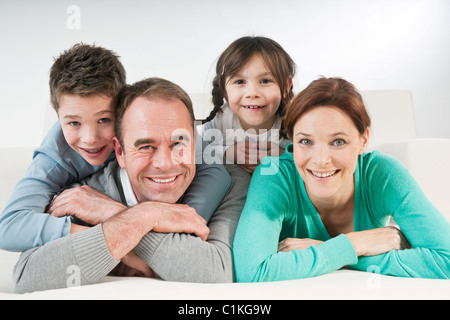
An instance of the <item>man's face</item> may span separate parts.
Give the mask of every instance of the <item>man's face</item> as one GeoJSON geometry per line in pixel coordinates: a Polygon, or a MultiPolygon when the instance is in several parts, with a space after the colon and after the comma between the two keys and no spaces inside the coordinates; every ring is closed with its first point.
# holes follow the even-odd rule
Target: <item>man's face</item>
{"type": "Polygon", "coordinates": [[[115,137],[114,144],[118,161],[121,167],[126,169],[134,192],[138,202],[151,201],[174,203],[183,195],[193,179],[195,174],[195,149],[194,144],[195,140],[191,117],[185,105],[179,99],[169,99],[137,97],[128,108],[123,117],[121,126],[122,130],[122,146],[115,137]]]}

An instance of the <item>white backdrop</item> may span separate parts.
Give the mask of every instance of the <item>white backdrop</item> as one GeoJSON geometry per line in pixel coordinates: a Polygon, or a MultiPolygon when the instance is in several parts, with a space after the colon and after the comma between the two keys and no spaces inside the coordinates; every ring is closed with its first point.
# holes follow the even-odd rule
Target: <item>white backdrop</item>
{"type": "Polygon", "coordinates": [[[361,90],[382,89],[407,89],[413,92],[418,138],[450,138],[450,0],[253,0],[174,0],[88,1],[84,0],[58,1],[10,1],[0,0],[0,37],[1,41],[0,60],[0,147],[34,147],[40,143],[45,110],[49,107],[48,73],[54,57],[77,42],[94,43],[116,51],[122,58],[130,83],[151,76],[164,77],[179,84],[190,93],[209,91],[215,61],[222,51],[236,38],[246,35],[260,35],[270,37],[279,42],[293,58],[299,67],[294,86],[297,92],[320,75],[345,77],[361,90]]]}

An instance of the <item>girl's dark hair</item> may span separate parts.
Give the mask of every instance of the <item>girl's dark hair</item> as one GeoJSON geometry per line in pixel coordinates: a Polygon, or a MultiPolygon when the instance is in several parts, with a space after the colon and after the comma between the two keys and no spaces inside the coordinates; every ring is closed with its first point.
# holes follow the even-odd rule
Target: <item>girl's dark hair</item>
{"type": "Polygon", "coordinates": [[[344,112],[350,117],[359,133],[363,134],[367,128],[371,127],[371,118],[366,108],[361,95],[354,85],[347,81],[341,78],[328,78],[322,77],[313,81],[291,101],[286,110],[285,123],[286,130],[288,135],[292,141],[293,135],[293,130],[295,125],[302,115],[316,107],[325,106],[331,106],[336,107],[344,112]]]}
{"type": "Polygon", "coordinates": [[[227,78],[232,77],[237,74],[252,57],[256,54],[260,55],[274,77],[281,91],[281,102],[277,112],[283,117],[285,108],[288,103],[294,96],[292,86],[290,88],[288,82],[290,77],[294,77],[296,67],[294,62],[282,47],[276,41],[263,37],[248,37],[250,36],[237,39],[222,53],[217,62],[216,67],[216,75],[213,80],[212,99],[214,107],[210,114],[205,121],[211,121],[220,109],[226,96],[226,91],[225,87],[227,78]]]}

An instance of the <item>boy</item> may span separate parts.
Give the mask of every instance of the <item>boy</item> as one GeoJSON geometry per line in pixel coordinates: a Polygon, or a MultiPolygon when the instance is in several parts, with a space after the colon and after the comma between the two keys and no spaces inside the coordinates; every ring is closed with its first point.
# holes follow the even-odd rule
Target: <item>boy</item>
{"type": "MultiPolygon", "coordinates": [[[[33,160],[25,176],[16,186],[0,216],[0,249],[12,251],[24,251],[62,237],[70,233],[77,226],[72,224],[70,216],[58,218],[45,213],[54,196],[61,192],[65,186],[78,181],[104,167],[107,163],[115,158],[111,141],[114,134],[114,116],[116,99],[120,90],[126,83],[126,73],[123,66],[114,52],[100,47],[83,44],[77,44],[57,57],[50,71],[50,93],[51,103],[58,115],[59,120],[51,129],[40,146],[34,151],[33,160]]],[[[226,192],[231,182],[228,174],[224,168],[219,166],[197,166],[197,174],[184,202],[196,209],[198,213],[208,220],[226,192]]]]}

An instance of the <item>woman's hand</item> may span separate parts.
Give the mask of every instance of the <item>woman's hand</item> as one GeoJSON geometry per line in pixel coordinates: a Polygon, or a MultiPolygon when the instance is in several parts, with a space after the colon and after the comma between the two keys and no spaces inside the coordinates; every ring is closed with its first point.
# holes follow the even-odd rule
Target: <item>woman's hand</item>
{"type": "Polygon", "coordinates": [[[280,242],[279,241],[278,250],[278,251],[287,252],[296,249],[300,250],[309,248],[311,246],[315,246],[321,244],[323,241],[313,239],[305,238],[287,238],[280,242]]]}
{"type": "Polygon", "coordinates": [[[391,226],[380,228],[375,229],[348,233],[346,235],[352,243],[355,250],[358,256],[372,256],[382,254],[394,250],[400,250],[411,247],[409,243],[401,231],[395,227],[391,226]]]}

